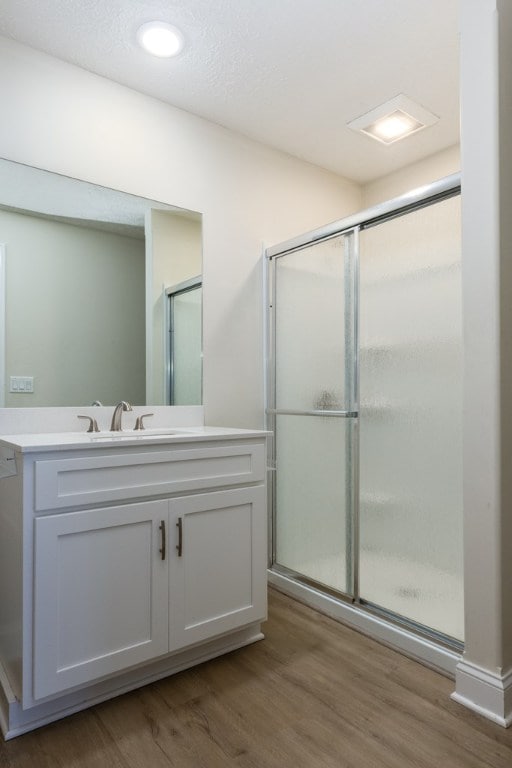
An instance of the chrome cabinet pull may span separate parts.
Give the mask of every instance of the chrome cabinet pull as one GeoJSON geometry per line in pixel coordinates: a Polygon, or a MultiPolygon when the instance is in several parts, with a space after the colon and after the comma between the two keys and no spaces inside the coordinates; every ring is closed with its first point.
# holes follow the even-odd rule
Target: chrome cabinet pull
{"type": "Polygon", "coordinates": [[[161,533],[161,548],[158,550],[161,554],[161,559],[163,562],[166,558],[166,544],[165,525],[165,521],[162,519],[159,529],[161,533]]]}
{"type": "Polygon", "coordinates": [[[178,558],[182,556],[183,546],[183,531],[182,520],[181,516],[175,526],[178,528],[178,544],[176,545],[176,549],[178,554],[178,558]]]}

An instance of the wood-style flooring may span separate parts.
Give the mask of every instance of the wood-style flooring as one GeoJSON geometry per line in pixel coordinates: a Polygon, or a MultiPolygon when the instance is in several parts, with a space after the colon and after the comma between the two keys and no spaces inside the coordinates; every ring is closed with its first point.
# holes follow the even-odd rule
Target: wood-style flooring
{"type": "Polygon", "coordinates": [[[276,592],[271,592],[269,618],[264,627],[265,640],[95,707],[6,743],[0,740],[0,768],[361,768],[512,768],[512,729],[504,730],[449,700],[453,682],[276,592]]]}

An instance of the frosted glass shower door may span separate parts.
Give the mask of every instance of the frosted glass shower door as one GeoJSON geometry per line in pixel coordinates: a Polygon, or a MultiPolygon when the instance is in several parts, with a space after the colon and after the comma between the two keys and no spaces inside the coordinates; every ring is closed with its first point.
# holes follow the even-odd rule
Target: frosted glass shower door
{"type": "Polygon", "coordinates": [[[454,638],[463,638],[462,559],[462,373],[460,196],[444,200],[362,231],[360,237],[360,598],[454,638]]]}
{"type": "Polygon", "coordinates": [[[199,283],[185,289],[169,293],[170,309],[170,332],[169,336],[170,352],[170,405],[200,405],[202,401],[202,287],[199,283]]]}
{"type": "Polygon", "coordinates": [[[352,234],[313,244],[275,258],[274,274],[275,430],[276,473],[274,494],[274,563],[300,576],[344,593],[352,592],[350,493],[352,424],[350,413],[353,404],[354,386],[352,372],[347,370],[353,355],[353,326],[354,322],[352,234]]]}

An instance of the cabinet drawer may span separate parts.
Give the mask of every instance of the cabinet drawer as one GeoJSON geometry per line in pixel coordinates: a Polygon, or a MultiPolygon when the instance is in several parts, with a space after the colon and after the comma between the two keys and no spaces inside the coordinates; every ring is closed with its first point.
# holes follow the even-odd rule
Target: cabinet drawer
{"type": "Polygon", "coordinates": [[[55,460],[36,460],[35,465],[35,510],[39,511],[159,495],[259,482],[264,481],[265,465],[265,452],[263,442],[222,447],[206,447],[180,450],[139,453],[126,453],[55,460]]]}

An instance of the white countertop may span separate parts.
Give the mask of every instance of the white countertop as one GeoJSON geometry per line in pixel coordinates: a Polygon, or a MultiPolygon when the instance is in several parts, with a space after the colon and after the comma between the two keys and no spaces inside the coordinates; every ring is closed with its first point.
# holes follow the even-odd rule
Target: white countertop
{"type": "Polygon", "coordinates": [[[262,437],[271,433],[261,430],[253,430],[217,427],[163,427],[139,431],[127,430],[120,432],[101,431],[97,433],[77,432],[31,433],[8,435],[0,435],[0,445],[18,452],[25,453],[47,451],[69,450],[112,447],[149,445],[182,442],[186,443],[208,440],[228,440],[242,438],[262,437]]]}

